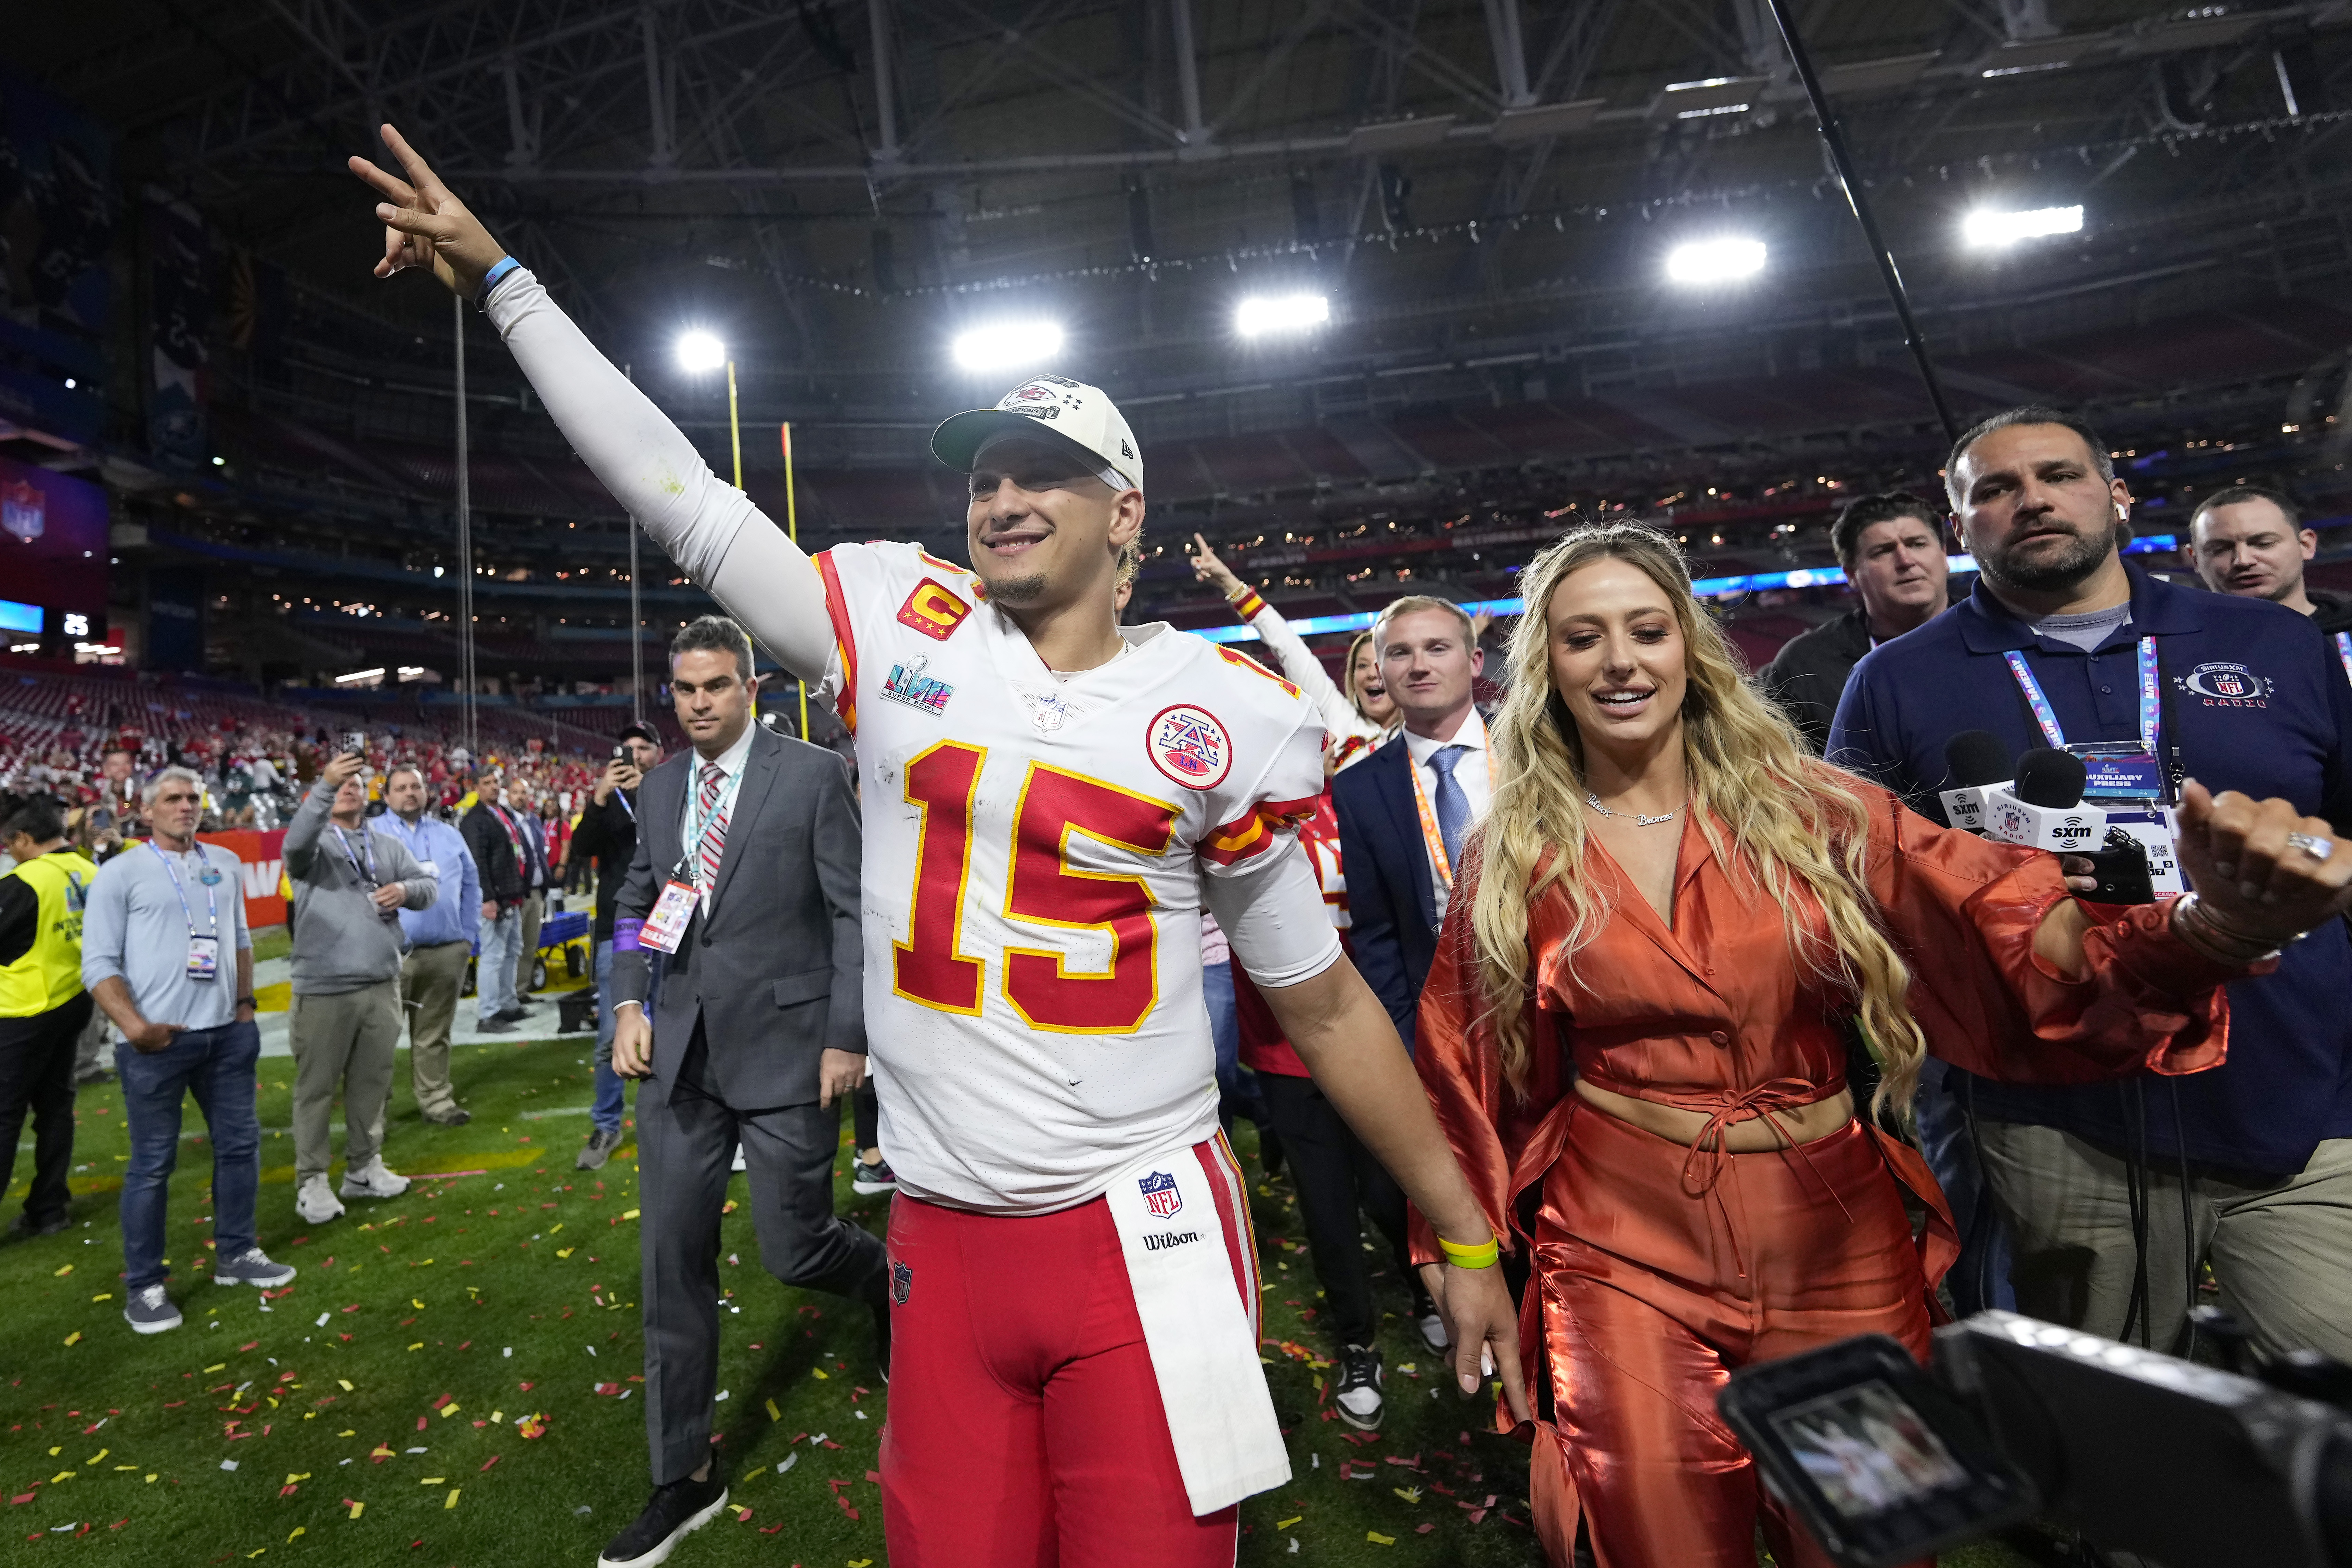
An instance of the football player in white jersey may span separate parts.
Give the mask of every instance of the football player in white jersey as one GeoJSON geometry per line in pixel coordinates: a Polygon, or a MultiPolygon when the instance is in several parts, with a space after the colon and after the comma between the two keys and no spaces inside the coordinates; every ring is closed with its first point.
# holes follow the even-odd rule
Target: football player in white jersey
{"type": "MultiPolygon", "coordinates": [[[[353,157],[388,228],[378,277],[423,267],[486,310],[567,439],[637,522],[793,672],[820,685],[856,735],[865,808],[866,1012],[886,1151],[901,1181],[891,1218],[894,1379],[882,1452],[886,1533],[894,1567],[1203,1568],[1234,1561],[1238,1500],[1289,1477],[1256,1352],[1257,1271],[1240,1173],[1217,1130],[1212,1043],[1200,993],[1199,913],[1210,908],[1316,1079],[1460,1260],[1444,1286],[1458,1382],[1474,1393],[1487,1347],[1522,1420],[1515,1310],[1493,1261],[1498,1228],[1464,1182],[1391,1023],[1342,955],[1315,874],[1290,828],[1320,792],[1320,725],[1296,688],[1245,659],[1166,626],[1118,627],[1114,590],[1143,527],[1142,459],[1124,419],[1097,388],[1045,376],[939,428],[933,450],[970,475],[969,570],[888,542],[804,555],[609,363],[388,125],[405,180],[353,157]]],[[[724,1500],[716,1465],[657,1482],[647,1514],[677,1521],[648,1564],[724,1500]]]]}

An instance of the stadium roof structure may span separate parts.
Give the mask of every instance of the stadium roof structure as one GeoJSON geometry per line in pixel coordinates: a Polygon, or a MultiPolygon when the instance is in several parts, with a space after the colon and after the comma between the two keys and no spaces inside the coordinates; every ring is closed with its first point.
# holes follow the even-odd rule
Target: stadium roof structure
{"type": "MultiPolygon", "coordinates": [[[[749,489],[772,508],[782,498],[777,425],[793,423],[803,519],[821,538],[896,532],[952,541],[961,502],[927,454],[930,425],[1040,368],[1105,386],[1152,452],[1156,529],[1244,529],[1313,508],[1529,497],[1549,480],[1663,496],[1696,465],[1751,476],[1870,467],[1930,483],[1942,440],[1766,0],[119,0],[103,6],[39,6],[13,23],[10,60],[110,130],[122,196],[157,189],[189,203],[226,251],[278,281],[284,319],[262,348],[216,357],[214,434],[226,461],[204,486],[140,469],[136,398],[118,385],[110,443],[81,459],[163,507],[156,531],[219,549],[279,549],[285,573],[322,572],[373,602],[386,570],[415,587],[449,525],[452,308],[428,283],[369,277],[381,236],[343,162],[390,119],[724,470],[725,380],[676,368],[681,332],[713,332],[737,362],[749,489]],[[1067,346],[1050,364],[962,369],[950,352],[959,332],[1021,319],[1059,324],[1067,346]],[[1764,246],[1759,271],[1701,287],[1668,277],[1675,246],[1730,237],[1764,246]],[[1287,332],[1236,330],[1244,298],[1325,298],[1325,318],[1287,332]]],[[[2273,431],[2343,397],[2352,256],[2352,0],[2192,5],[2131,0],[1789,0],[1961,413],[2036,398],[2083,406],[2126,429],[2218,416],[2273,431]],[[1971,243],[1972,214],[2082,209],[2001,246],[1971,243]]],[[[538,601],[542,627],[610,590],[625,542],[616,517],[479,321],[467,312],[475,499],[514,562],[545,557],[520,580],[494,559],[484,591],[538,601]]]]}

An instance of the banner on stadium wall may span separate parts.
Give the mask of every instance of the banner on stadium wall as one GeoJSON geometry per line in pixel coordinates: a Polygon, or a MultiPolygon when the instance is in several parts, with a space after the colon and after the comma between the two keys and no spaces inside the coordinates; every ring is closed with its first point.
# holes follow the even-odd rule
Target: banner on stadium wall
{"type": "Polygon", "coordinates": [[[287,904],[282,893],[284,829],[264,831],[247,829],[198,833],[199,841],[226,848],[240,861],[247,926],[254,929],[287,924],[287,904]]]}
{"type": "Polygon", "coordinates": [[[193,467],[209,456],[207,409],[215,257],[208,228],[195,209],[155,187],[146,189],[143,214],[149,289],[147,417],[150,449],[155,456],[193,467]]]}

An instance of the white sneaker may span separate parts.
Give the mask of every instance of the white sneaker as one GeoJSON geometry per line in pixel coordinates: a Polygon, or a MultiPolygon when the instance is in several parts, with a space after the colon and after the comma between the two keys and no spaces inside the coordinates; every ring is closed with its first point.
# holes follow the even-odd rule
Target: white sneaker
{"type": "Polygon", "coordinates": [[[410,1178],[391,1172],[383,1164],[380,1155],[372,1159],[364,1168],[355,1171],[347,1168],[341,1186],[341,1196],[354,1197],[391,1198],[403,1195],[411,1186],[410,1178]]]}
{"type": "Polygon", "coordinates": [[[305,1177],[299,1187],[295,1205],[298,1215],[305,1223],[314,1225],[325,1224],[345,1214],[345,1206],[335,1197],[327,1176],[322,1173],[305,1177]]]}

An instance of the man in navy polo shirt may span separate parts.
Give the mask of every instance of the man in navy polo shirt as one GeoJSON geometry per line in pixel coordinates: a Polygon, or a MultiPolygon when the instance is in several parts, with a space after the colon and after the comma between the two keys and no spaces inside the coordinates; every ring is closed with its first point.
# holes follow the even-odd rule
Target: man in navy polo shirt
{"type": "MultiPolygon", "coordinates": [[[[1956,528],[1981,572],[1972,595],[1927,625],[1874,650],[1858,664],[1834,719],[1828,757],[1902,793],[1916,810],[1940,821],[1946,742],[1965,730],[1990,731],[2016,755],[2041,745],[2152,741],[2156,776],[2294,801],[2300,810],[2352,831],[2352,694],[2330,646],[2306,618],[2275,604],[2173,587],[2123,564],[2131,497],[2095,431],[2052,409],[2023,407],[1984,421],[1956,444],[1946,475],[1956,528]],[[2142,702],[2142,669],[2153,674],[2154,701],[2142,702]]],[[[2194,1076],[2070,1088],[2014,1088],[1947,1070],[1943,1100],[1922,1093],[1923,1134],[1970,1106],[1996,1209],[2010,1228],[2019,1310],[2116,1338],[2131,1321],[2159,1349],[2173,1343],[2184,1322],[2193,1260],[2210,1257],[2227,1305],[2271,1351],[2303,1345],[2352,1357],[2352,943],[2334,922],[2285,952],[2274,974],[2232,983],[2227,1064],[2194,1076]],[[2147,1303],[2137,1301],[2131,1166],[2145,1149],[2140,1222],[2147,1233],[2147,1303]]],[[[1947,1157],[1937,1174],[1963,1186],[1969,1173],[1947,1157]]]]}

